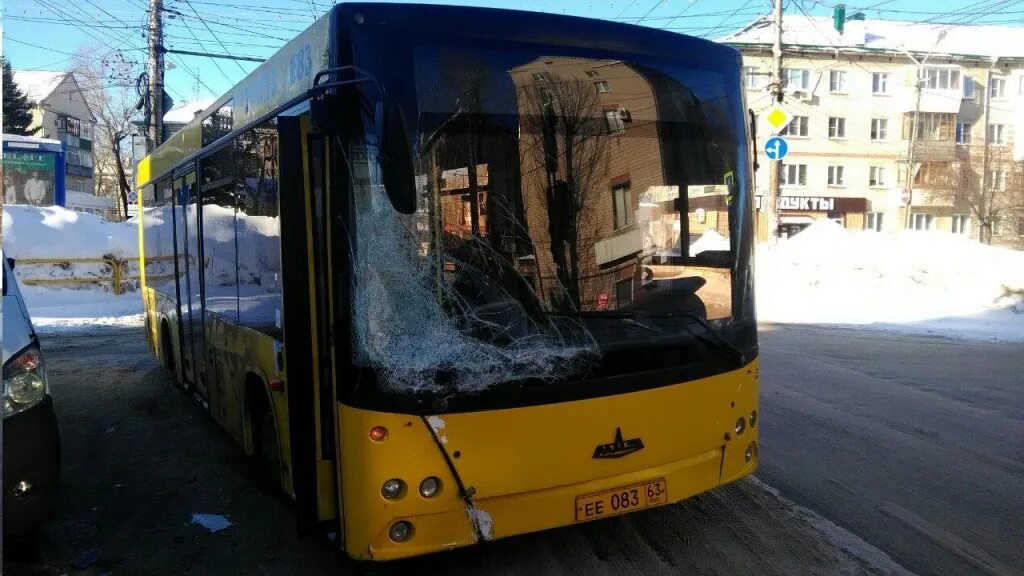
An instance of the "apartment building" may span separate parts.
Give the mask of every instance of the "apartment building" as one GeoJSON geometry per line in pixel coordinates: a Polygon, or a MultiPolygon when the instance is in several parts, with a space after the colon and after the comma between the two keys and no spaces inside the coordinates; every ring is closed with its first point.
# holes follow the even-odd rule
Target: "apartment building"
{"type": "MultiPolygon", "coordinates": [[[[832,218],[849,229],[882,231],[909,228],[979,236],[982,216],[991,215],[992,242],[1020,246],[1024,237],[1024,214],[1013,208],[1024,205],[1024,46],[1018,39],[1024,28],[999,26],[946,26],[882,20],[848,21],[840,33],[830,17],[784,16],[784,107],[794,119],[779,132],[789,143],[789,153],[783,161],[779,207],[781,235],[793,234],[818,218],[832,218]],[[915,80],[920,69],[923,82],[919,101],[915,80]],[[911,147],[915,110],[917,134],[911,147]],[[913,164],[907,161],[913,147],[913,164]]],[[[748,105],[758,114],[758,137],[761,142],[774,132],[763,114],[773,103],[769,90],[774,26],[770,19],[760,19],[721,41],[738,48],[743,56],[748,105]]],[[[756,179],[757,193],[763,198],[768,186],[770,164],[761,151],[756,179]]]]}
{"type": "Polygon", "coordinates": [[[15,82],[25,92],[33,106],[33,123],[29,126],[33,136],[58,140],[64,144],[66,150],[65,183],[66,191],[90,194],[94,194],[95,188],[93,147],[96,119],[85,100],[73,73],[48,71],[14,71],[15,82]]]}

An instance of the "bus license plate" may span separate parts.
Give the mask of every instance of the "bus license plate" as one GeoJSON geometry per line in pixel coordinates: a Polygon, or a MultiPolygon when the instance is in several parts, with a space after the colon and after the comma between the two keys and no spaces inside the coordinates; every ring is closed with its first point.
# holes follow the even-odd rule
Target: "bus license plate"
{"type": "Polygon", "coordinates": [[[667,503],[667,493],[666,482],[663,478],[654,481],[622,487],[593,494],[585,495],[576,497],[576,522],[584,521],[621,514],[667,503]]]}

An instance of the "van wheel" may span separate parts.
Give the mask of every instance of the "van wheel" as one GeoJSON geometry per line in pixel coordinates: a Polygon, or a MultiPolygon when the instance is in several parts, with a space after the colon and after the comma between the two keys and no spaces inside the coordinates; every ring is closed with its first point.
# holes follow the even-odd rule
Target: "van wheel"
{"type": "Polygon", "coordinates": [[[277,493],[281,491],[281,467],[279,443],[272,410],[264,399],[260,398],[257,402],[254,414],[254,421],[255,443],[253,456],[255,472],[259,483],[272,493],[277,493]]]}

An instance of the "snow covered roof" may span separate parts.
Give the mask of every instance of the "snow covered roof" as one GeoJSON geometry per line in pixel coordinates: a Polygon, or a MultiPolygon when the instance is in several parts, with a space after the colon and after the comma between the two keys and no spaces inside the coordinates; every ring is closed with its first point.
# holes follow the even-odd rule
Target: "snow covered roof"
{"type": "Polygon", "coordinates": [[[5,142],[22,143],[29,144],[52,145],[61,146],[61,141],[54,139],[42,138],[29,136],[25,136],[6,133],[2,135],[2,140],[5,142]]]}
{"type": "Polygon", "coordinates": [[[172,123],[185,124],[192,120],[196,114],[204,110],[214,103],[215,98],[206,98],[191,102],[187,102],[180,106],[176,107],[164,114],[164,123],[172,123]]]}
{"type": "Polygon", "coordinates": [[[37,104],[45,99],[52,94],[69,73],[67,72],[43,71],[26,71],[14,70],[14,79],[19,88],[26,94],[29,100],[37,104]]]}
{"type": "MultiPolygon", "coordinates": [[[[843,35],[834,29],[832,17],[813,17],[786,14],[783,25],[783,44],[815,48],[894,52],[909,51],[939,55],[1014,58],[1024,58],[1024,44],[1018,40],[1024,31],[1022,26],[978,25],[952,25],[889,20],[846,21],[843,35]]],[[[739,47],[746,45],[772,45],[774,38],[774,24],[770,17],[765,16],[758,19],[742,29],[717,41],[739,47]]]]}

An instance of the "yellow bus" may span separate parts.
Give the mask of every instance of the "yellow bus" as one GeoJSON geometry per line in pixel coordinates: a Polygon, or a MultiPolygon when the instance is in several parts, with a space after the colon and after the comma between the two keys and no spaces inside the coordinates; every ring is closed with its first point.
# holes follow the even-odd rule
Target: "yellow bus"
{"type": "Polygon", "coordinates": [[[738,53],[725,46],[659,30],[564,16],[476,8],[386,4],[342,4],[332,9],[140,162],[138,174],[142,284],[149,344],[183,389],[196,396],[254,460],[272,484],[294,499],[302,533],[335,532],[344,551],[355,559],[390,560],[671,504],[753,473],[758,459],[758,365],[752,277],[753,210],[750,143],[738,53]]]}

